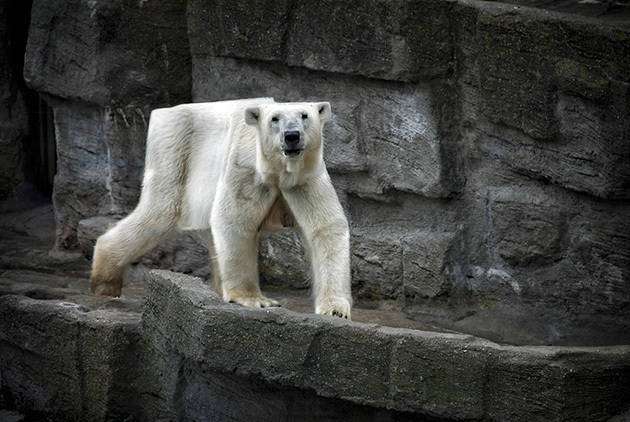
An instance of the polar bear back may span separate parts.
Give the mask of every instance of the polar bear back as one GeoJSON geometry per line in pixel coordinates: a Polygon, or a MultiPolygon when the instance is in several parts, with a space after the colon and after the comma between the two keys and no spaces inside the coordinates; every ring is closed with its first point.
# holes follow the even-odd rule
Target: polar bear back
{"type": "Polygon", "coordinates": [[[167,151],[173,151],[178,155],[182,149],[186,149],[185,178],[182,185],[180,218],[176,225],[182,230],[199,230],[208,228],[217,185],[220,181],[232,141],[238,143],[243,131],[249,130],[244,121],[244,111],[247,107],[274,102],[273,98],[253,98],[247,99],[201,103],[184,104],[169,108],[156,109],[151,114],[145,168],[145,184],[147,175],[158,175],[166,171],[174,171],[163,164],[170,161],[163,159],[155,159],[167,151]]]}

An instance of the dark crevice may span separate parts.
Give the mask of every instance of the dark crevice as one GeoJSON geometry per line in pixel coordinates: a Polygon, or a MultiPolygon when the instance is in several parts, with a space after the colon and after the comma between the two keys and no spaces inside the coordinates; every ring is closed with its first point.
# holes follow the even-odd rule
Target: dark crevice
{"type": "Polygon", "coordinates": [[[22,142],[21,160],[24,183],[16,188],[14,193],[17,200],[27,201],[33,198],[50,200],[53,188],[53,181],[56,170],[56,145],[54,133],[54,124],[52,110],[46,102],[38,93],[27,86],[23,77],[24,63],[29,29],[32,0],[8,2],[6,6],[8,57],[10,63],[10,70],[13,76],[9,86],[11,91],[9,101],[12,105],[10,118],[18,121],[23,118],[26,122],[26,127],[22,142]],[[23,101],[24,109],[19,105],[19,101],[23,101]],[[21,116],[16,113],[22,113],[27,114],[21,116]]]}

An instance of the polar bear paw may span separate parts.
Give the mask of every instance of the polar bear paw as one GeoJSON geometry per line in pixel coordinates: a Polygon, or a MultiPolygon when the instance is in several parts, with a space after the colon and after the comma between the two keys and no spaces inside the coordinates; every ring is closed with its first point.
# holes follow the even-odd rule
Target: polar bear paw
{"type": "Polygon", "coordinates": [[[96,295],[103,296],[120,297],[122,290],[122,277],[116,278],[103,278],[96,275],[92,275],[91,280],[91,292],[96,295]]]}
{"type": "Polygon", "coordinates": [[[248,295],[230,294],[228,293],[224,299],[227,302],[232,303],[236,303],[246,307],[255,308],[281,307],[280,303],[276,300],[266,297],[261,294],[257,295],[248,295]]]}
{"type": "Polygon", "coordinates": [[[349,300],[345,298],[338,297],[321,300],[317,304],[315,310],[316,314],[340,317],[340,318],[351,319],[351,304],[349,300]]]}

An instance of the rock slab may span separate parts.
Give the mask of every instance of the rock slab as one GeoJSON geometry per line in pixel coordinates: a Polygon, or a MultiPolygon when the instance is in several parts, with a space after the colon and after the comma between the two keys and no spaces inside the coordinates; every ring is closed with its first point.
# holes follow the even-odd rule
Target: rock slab
{"type": "Polygon", "coordinates": [[[281,309],[254,310],[224,303],[199,279],[157,270],[150,273],[147,302],[143,318],[143,334],[157,349],[167,350],[185,362],[213,371],[255,377],[279,385],[312,390],[320,395],[372,406],[413,412],[449,420],[466,420],[470,419],[548,421],[572,420],[583,421],[603,420],[625,409],[630,398],[630,348],[626,346],[595,348],[504,346],[471,336],[391,328],[296,313],[281,309]]]}

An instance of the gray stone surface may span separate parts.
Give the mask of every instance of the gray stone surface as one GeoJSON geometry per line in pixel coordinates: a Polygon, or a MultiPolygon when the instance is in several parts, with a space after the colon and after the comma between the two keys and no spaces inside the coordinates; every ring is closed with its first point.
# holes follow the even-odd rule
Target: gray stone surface
{"type": "Polygon", "coordinates": [[[457,252],[457,235],[453,233],[425,232],[418,232],[403,238],[402,255],[403,288],[406,300],[412,300],[416,296],[432,298],[441,295],[448,294],[451,287],[453,266],[452,261],[457,252]]]}
{"type": "MultiPolygon", "coordinates": [[[[194,378],[196,384],[210,382],[213,371],[252,376],[280,385],[311,389],[326,397],[338,397],[358,403],[416,412],[450,420],[486,419],[491,420],[602,420],[624,410],[629,398],[630,386],[626,375],[630,369],[630,353],[627,346],[600,348],[520,347],[504,346],[470,336],[389,328],[294,313],[281,309],[251,310],[223,303],[200,280],[162,271],[154,271],[150,275],[146,308],[143,317],[143,330],[150,342],[164,354],[167,350],[187,365],[206,368],[206,372],[194,378]]],[[[170,366],[154,368],[165,374],[170,366]]]]}
{"type": "Polygon", "coordinates": [[[495,5],[474,10],[474,35],[466,41],[474,44],[465,46],[475,52],[478,74],[474,81],[479,101],[479,114],[494,124],[480,126],[484,145],[496,157],[523,174],[554,182],[568,188],[605,198],[628,198],[629,169],[627,165],[630,148],[626,142],[628,131],[628,76],[630,67],[627,29],[604,26],[592,21],[553,15],[533,10],[514,11],[513,6],[495,5]]]}
{"type": "Polygon", "coordinates": [[[396,236],[384,236],[381,232],[376,235],[370,232],[362,233],[354,232],[351,241],[351,262],[353,290],[360,297],[365,300],[377,301],[385,299],[396,299],[401,296],[402,284],[401,276],[402,254],[400,239],[396,236]]]}
{"type": "Polygon", "coordinates": [[[499,256],[514,266],[538,264],[542,265],[560,260],[566,242],[563,237],[566,232],[567,218],[561,207],[545,198],[539,198],[532,195],[519,195],[518,191],[499,189],[490,195],[490,216],[494,230],[493,234],[499,256]]]}
{"type": "Polygon", "coordinates": [[[447,110],[435,96],[435,92],[443,94],[442,88],[429,85],[404,85],[365,79],[350,79],[344,76],[334,76],[271,64],[240,62],[231,58],[205,56],[194,56],[193,65],[193,97],[195,101],[213,101],[225,98],[272,96],[279,101],[328,99],[333,105],[334,118],[325,131],[325,158],[329,169],[333,172],[346,173],[367,170],[372,178],[384,189],[393,189],[433,197],[450,196],[460,188],[460,180],[454,168],[456,155],[450,155],[452,139],[438,136],[447,129],[441,127],[443,114],[447,110]],[[224,77],[228,74],[233,75],[228,80],[224,77]]]}
{"type": "Polygon", "coordinates": [[[302,289],[310,287],[311,278],[311,268],[309,260],[306,256],[299,234],[295,230],[289,229],[284,229],[273,233],[265,233],[261,236],[259,246],[259,270],[263,276],[265,283],[302,289]]]}
{"type": "MultiPolygon", "coordinates": [[[[129,290],[124,299],[96,299],[86,295],[87,284],[74,290],[61,287],[64,298],[31,298],[0,290],[0,381],[3,404],[9,403],[41,418],[107,420],[131,419],[260,420],[437,420],[605,420],[628,409],[630,359],[629,347],[517,347],[500,345],[471,336],[393,328],[301,314],[281,309],[256,311],[221,302],[202,280],[159,270],[149,275],[149,290],[142,320],[137,294],[129,290]],[[394,413],[384,408],[409,411],[413,413],[394,413]]],[[[3,275],[17,291],[24,282],[18,272],[3,275]]]]}
{"type": "Polygon", "coordinates": [[[16,407],[33,412],[39,412],[65,419],[77,419],[106,420],[134,413],[133,402],[127,399],[137,373],[136,368],[139,315],[113,309],[90,311],[85,307],[69,301],[53,299],[42,301],[20,296],[0,296],[0,350],[0,370],[2,374],[2,389],[16,407]]]}
{"type": "Polygon", "coordinates": [[[449,30],[449,14],[451,3],[431,0],[419,2],[394,1],[386,2],[370,1],[360,4],[329,1],[306,1],[297,3],[283,0],[268,2],[253,1],[246,3],[223,1],[194,0],[189,3],[188,18],[193,56],[205,55],[274,61],[288,65],[345,74],[357,74],[374,78],[402,81],[414,81],[446,75],[453,65],[449,30]]]}
{"type": "MultiPolygon", "coordinates": [[[[630,248],[628,229],[630,178],[629,26],[622,13],[590,18],[494,2],[427,0],[354,3],[317,2],[205,1],[169,2],[118,0],[114,2],[35,2],[25,72],[30,85],[54,99],[60,171],[54,188],[58,251],[54,254],[15,252],[6,261],[8,266],[36,261],[49,268],[77,259],[63,249],[80,247],[87,256],[102,224],[91,218],[118,218],[134,208],[140,186],[147,119],[150,108],[189,100],[202,101],[269,95],[282,100],[330,100],[335,114],[326,131],[325,157],[336,188],[351,222],[353,290],[357,303],[370,302],[372,307],[399,306],[420,321],[518,344],[605,345],[630,342],[630,248]]],[[[262,239],[260,269],[270,288],[281,282],[303,289],[310,275],[295,234],[286,232],[262,239]]],[[[142,263],[205,276],[208,272],[204,246],[187,234],[166,242],[142,263]]],[[[575,2],[545,3],[532,0],[532,5],[578,13],[575,2]]],[[[15,160],[9,151],[1,159],[15,160]]]]}
{"type": "Polygon", "coordinates": [[[89,262],[79,254],[49,253],[54,243],[54,218],[51,207],[48,205],[23,212],[0,215],[0,408],[19,408],[26,416],[24,421],[69,420],[123,420],[131,415],[138,415],[136,401],[128,399],[138,391],[134,384],[140,369],[138,352],[140,311],[142,306],[142,284],[127,283],[123,299],[98,298],[89,294],[89,262]]]}
{"type": "Polygon", "coordinates": [[[80,1],[62,2],[34,1],[28,43],[24,58],[24,78],[30,87],[49,97],[54,110],[59,172],[55,180],[54,199],[58,225],[57,248],[70,249],[78,247],[76,232],[79,220],[97,215],[124,214],[133,209],[138,199],[144,160],[144,150],[148,118],[151,108],[188,102],[190,97],[190,53],[187,35],[185,2],[137,1],[120,0],[87,2],[80,1]]]}
{"type": "MultiPolygon", "coordinates": [[[[318,396],[308,391],[270,383],[263,380],[214,371],[180,359],[164,345],[158,348],[142,336],[140,321],[144,300],[144,281],[148,275],[140,266],[132,268],[126,280],[122,298],[95,297],[89,294],[88,263],[82,256],[73,256],[72,261],[46,258],[54,238],[54,220],[49,206],[22,213],[3,214],[0,222],[0,408],[20,409],[25,421],[62,420],[134,420],[189,419],[213,421],[255,420],[352,420],[397,421],[418,420],[416,415],[356,405],[346,401],[318,396]],[[31,253],[22,261],[14,257],[31,253]]],[[[356,319],[410,327],[424,327],[391,310],[355,309],[356,319]]],[[[312,302],[305,293],[297,296],[288,291],[274,291],[270,293],[291,309],[312,312],[312,302]]],[[[0,417],[12,417],[20,413],[0,411],[0,417]]]]}
{"type": "Polygon", "coordinates": [[[11,32],[9,19],[16,19],[10,13],[11,5],[6,1],[1,1],[0,6],[0,201],[6,199],[14,194],[18,186],[25,179],[22,168],[23,158],[23,150],[22,141],[28,131],[28,125],[25,102],[19,84],[20,75],[15,73],[19,67],[15,62],[16,52],[16,36],[11,32]]]}
{"type": "Polygon", "coordinates": [[[103,121],[106,117],[101,109],[82,105],[69,106],[65,104],[55,107],[55,128],[57,144],[59,170],[55,177],[53,200],[55,205],[58,245],[63,248],[77,247],[76,227],[82,216],[100,214],[109,211],[112,205],[112,199],[109,194],[108,179],[109,166],[106,145],[103,141],[106,135],[103,126],[103,121]]]}
{"type": "MultiPolygon", "coordinates": [[[[139,266],[126,281],[122,298],[95,297],[89,294],[88,263],[82,256],[47,255],[54,240],[51,208],[41,207],[26,212],[5,214],[0,219],[0,408],[18,409],[29,420],[191,420],[210,421],[343,420],[370,421],[453,420],[540,421],[555,420],[596,421],[627,413],[630,396],[630,351],[627,346],[603,347],[546,347],[501,345],[469,335],[445,331],[404,318],[396,307],[367,309],[359,304],[352,313],[357,323],[314,315],[308,294],[270,289],[265,292],[283,303],[284,309],[253,310],[222,302],[203,280],[167,271],[144,272],[139,266]]],[[[419,232],[401,247],[413,246],[421,258],[424,248],[453,248],[459,235],[419,232]]],[[[428,261],[438,269],[442,262],[428,261]]]]}
{"type": "Polygon", "coordinates": [[[190,59],[185,19],[185,2],[148,0],[139,2],[134,0],[64,1],[35,0],[33,3],[29,39],[25,57],[24,76],[28,84],[34,89],[56,96],[104,106],[112,105],[180,103],[188,100],[190,81],[190,59]]]}

